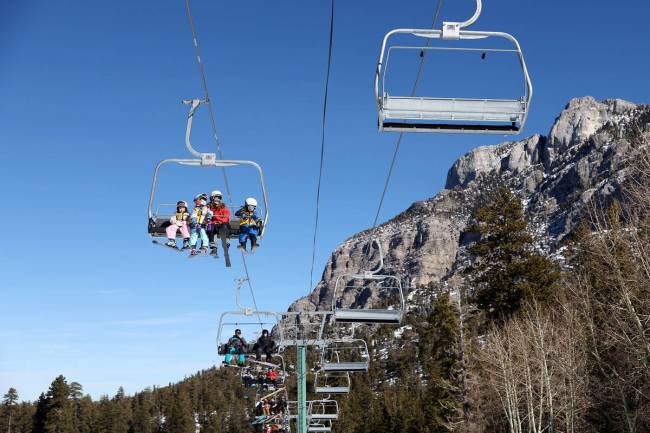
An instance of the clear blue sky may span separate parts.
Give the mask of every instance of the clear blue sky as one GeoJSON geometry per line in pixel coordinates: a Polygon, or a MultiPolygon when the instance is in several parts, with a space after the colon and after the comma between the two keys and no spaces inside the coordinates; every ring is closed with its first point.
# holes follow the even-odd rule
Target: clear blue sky
{"type": "MultiPolygon", "coordinates": [[[[59,373],[82,384],[91,395],[112,394],[122,384],[129,394],[150,385],[162,385],[214,364],[218,314],[234,307],[233,280],[244,273],[238,256],[231,270],[210,259],[192,260],[151,245],[146,233],[146,207],[154,164],[161,158],[186,155],[183,145],[186,110],[178,101],[201,93],[182,1],[38,1],[1,3],[0,8],[0,115],[2,122],[0,187],[5,239],[0,261],[2,280],[0,287],[0,393],[14,385],[23,399],[35,399],[59,373]]],[[[226,157],[257,160],[266,170],[271,201],[271,220],[261,250],[248,261],[260,308],[282,310],[310,289],[308,285],[327,40],[329,1],[193,1],[193,8],[226,157]]],[[[475,29],[512,32],[522,44],[536,90],[525,135],[546,131],[569,98],[586,95],[650,103],[647,1],[488,0],[475,29]]],[[[429,27],[435,5],[433,1],[338,1],[331,83],[329,119],[316,273],[318,277],[332,249],[350,235],[371,225],[396,135],[378,133],[371,84],[382,36],[393,27],[429,27]]],[[[444,186],[447,170],[456,158],[475,146],[500,142],[502,137],[421,135],[407,135],[381,217],[384,221],[418,200],[431,197],[444,186]]],[[[202,170],[166,171],[161,187],[171,201],[223,186],[219,176],[208,178],[202,170]]],[[[242,169],[232,173],[234,194],[239,202],[249,194],[258,195],[252,173],[242,169]]],[[[474,10],[471,0],[443,0],[442,19],[461,20],[474,10]]],[[[197,115],[195,140],[198,147],[212,149],[206,115],[197,115]]],[[[438,68],[428,68],[424,83],[431,86],[438,68]]],[[[440,86],[465,85],[452,76],[440,86]]],[[[412,82],[414,70],[405,73],[404,82],[412,82]]]]}

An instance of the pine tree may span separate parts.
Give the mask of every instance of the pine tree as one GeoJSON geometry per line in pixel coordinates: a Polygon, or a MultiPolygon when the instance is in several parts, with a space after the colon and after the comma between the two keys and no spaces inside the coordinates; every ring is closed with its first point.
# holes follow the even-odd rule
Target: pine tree
{"type": "Polygon", "coordinates": [[[45,433],[45,419],[47,414],[48,406],[48,401],[47,397],[45,393],[41,393],[38,400],[37,400],[35,413],[33,419],[33,433],[45,433]]]}
{"type": "Polygon", "coordinates": [[[195,431],[195,422],[189,396],[186,390],[179,387],[179,389],[174,393],[172,406],[165,424],[165,433],[191,433],[195,431]]]}
{"type": "Polygon", "coordinates": [[[2,403],[2,407],[4,414],[7,419],[7,433],[11,433],[12,421],[13,412],[18,400],[18,394],[15,388],[11,387],[8,391],[3,397],[2,403]]]}
{"type": "Polygon", "coordinates": [[[154,416],[153,415],[153,399],[151,390],[147,389],[146,390],[138,394],[134,397],[133,410],[133,420],[131,428],[131,433],[152,433],[157,430],[154,416]]]}
{"type": "Polygon", "coordinates": [[[94,424],[96,415],[96,408],[90,396],[86,395],[74,402],[76,410],[75,423],[75,428],[78,433],[93,433],[94,424]]]}
{"type": "Polygon", "coordinates": [[[75,433],[74,422],[74,414],[70,398],[70,388],[64,377],[60,374],[52,383],[45,397],[45,406],[44,417],[42,427],[44,433],[75,433]]]}
{"type": "Polygon", "coordinates": [[[461,373],[460,333],[459,312],[449,295],[445,293],[437,297],[427,320],[428,325],[420,334],[420,356],[423,367],[423,371],[427,380],[427,386],[424,391],[424,412],[427,416],[427,430],[434,432],[448,432],[454,430],[453,426],[462,419],[462,390],[460,384],[461,373]]]}
{"type": "Polygon", "coordinates": [[[129,428],[129,424],[131,420],[131,408],[126,398],[124,389],[120,386],[115,396],[111,402],[111,433],[128,433],[129,428]]]}
{"type": "Polygon", "coordinates": [[[466,272],[475,290],[476,301],[479,308],[487,314],[488,318],[499,320],[510,315],[519,309],[526,299],[547,300],[553,292],[560,276],[558,266],[551,260],[533,251],[533,240],[527,229],[527,224],[524,218],[521,202],[506,188],[501,188],[489,205],[480,208],[474,213],[475,224],[469,229],[479,234],[480,238],[469,250],[473,257],[473,264],[466,272]]]}

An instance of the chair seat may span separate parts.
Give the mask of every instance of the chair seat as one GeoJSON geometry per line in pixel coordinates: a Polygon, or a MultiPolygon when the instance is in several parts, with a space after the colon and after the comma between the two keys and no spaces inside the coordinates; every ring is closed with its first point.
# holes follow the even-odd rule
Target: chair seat
{"type": "MultiPolygon", "coordinates": [[[[152,237],[167,237],[166,230],[171,224],[170,221],[171,215],[161,215],[160,217],[149,219],[148,232],[152,237]]],[[[229,222],[229,238],[233,239],[237,239],[239,235],[239,219],[231,219],[229,222]]],[[[177,239],[182,237],[180,230],[179,229],[176,234],[177,239]]]]}
{"type": "Polygon", "coordinates": [[[327,362],[322,364],[322,370],[328,372],[337,372],[360,371],[367,371],[369,363],[366,361],[362,361],[358,362],[339,362],[331,363],[327,362]]]}
{"type": "Polygon", "coordinates": [[[345,394],[350,392],[350,387],[342,386],[338,387],[334,386],[331,387],[327,386],[319,386],[314,388],[315,393],[324,394],[345,394]]]}
{"type": "Polygon", "coordinates": [[[337,420],[338,418],[338,414],[312,414],[308,416],[310,417],[309,418],[313,420],[337,420]]]}
{"type": "Polygon", "coordinates": [[[332,431],[331,427],[319,426],[308,426],[308,432],[319,433],[328,433],[332,431]]]}
{"type": "Polygon", "coordinates": [[[421,131],[490,133],[507,134],[513,134],[520,131],[520,125],[524,118],[526,111],[526,103],[519,100],[465,99],[407,97],[385,95],[382,101],[381,115],[382,129],[390,131],[416,132],[421,131]]]}
{"type": "Polygon", "coordinates": [[[389,324],[397,324],[401,323],[402,315],[402,310],[396,310],[364,309],[334,309],[333,320],[337,323],[366,323],[389,324]]]}

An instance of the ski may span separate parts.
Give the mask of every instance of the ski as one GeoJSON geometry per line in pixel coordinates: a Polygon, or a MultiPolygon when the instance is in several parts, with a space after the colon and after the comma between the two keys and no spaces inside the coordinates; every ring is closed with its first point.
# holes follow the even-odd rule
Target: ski
{"type": "Polygon", "coordinates": [[[220,237],[222,245],[223,252],[225,264],[226,267],[231,267],[231,263],[229,254],[229,250],[230,244],[228,241],[228,236],[223,233],[222,233],[220,237]]]}
{"type": "Polygon", "coordinates": [[[175,251],[180,253],[186,251],[177,247],[171,247],[162,242],[161,242],[157,240],[152,240],[152,243],[159,246],[163,247],[170,250],[175,250],[175,251]]]}
{"type": "Polygon", "coordinates": [[[249,359],[247,360],[253,363],[269,367],[269,368],[273,368],[280,369],[281,367],[281,366],[274,364],[266,362],[259,361],[251,359],[249,359]]]}

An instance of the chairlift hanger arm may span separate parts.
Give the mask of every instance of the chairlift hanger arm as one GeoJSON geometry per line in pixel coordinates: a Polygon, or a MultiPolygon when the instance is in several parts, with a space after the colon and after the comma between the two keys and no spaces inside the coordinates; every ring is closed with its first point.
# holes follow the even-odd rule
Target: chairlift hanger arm
{"type": "Polygon", "coordinates": [[[190,141],[191,133],[193,122],[193,117],[196,110],[200,105],[208,102],[207,98],[203,100],[199,99],[193,99],[191,100],[183,100],[182,103],[186,105],[190,105],[190,110],[188,115],[185,139],[186,146],[189,152],[194,156],[201,159],[204,154],[195,150],[190,141]]]}

